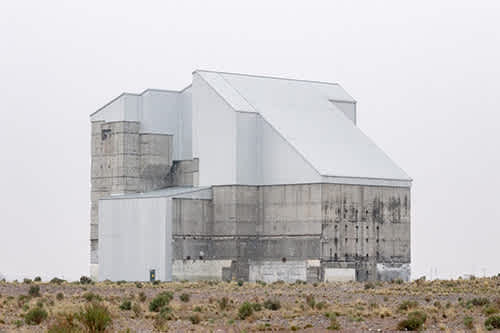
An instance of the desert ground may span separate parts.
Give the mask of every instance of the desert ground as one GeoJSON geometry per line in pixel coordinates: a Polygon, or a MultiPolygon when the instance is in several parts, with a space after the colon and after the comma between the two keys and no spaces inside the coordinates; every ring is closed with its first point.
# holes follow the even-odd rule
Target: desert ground
{"type": "Polygon", "coordinates": [[[500,275],[499,277],[425,281],[421,279],[408,283],[400,281],[388,282],[365,282],[307,283],[300,281],[289,283],[279,281],[274,283],[233,281],[229,282],[206,281],[192,282],[105,282],[95,283],[84,277],[80,281],[70,282],[54,279],[49,282],[25,280],[21,282],[0,282],[0,332],[22,331],[47,332],[154,332],[158,331],[201,332],[299,331],[316,332],[333,330],[348,331],[387,331],[410,330],[447,331],[486,331],[500,328],[500,275]]]}

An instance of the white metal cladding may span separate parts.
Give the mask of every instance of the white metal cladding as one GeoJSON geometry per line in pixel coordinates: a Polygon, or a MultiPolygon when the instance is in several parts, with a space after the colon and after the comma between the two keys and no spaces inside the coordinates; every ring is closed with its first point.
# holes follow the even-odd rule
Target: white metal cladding
{"type": "Polygon", "coordinates": [[[192,126],[191,111],[192,113],[190,87],[189,87],[180,92],[174,91],[149,89],[140,94],[132,94],[126,93],[121,95],[111,102],[106,105],[91,116],[91,121],[136,121],[140,122],[140,132],[145,133],[166,134],[173,135],[173,160],[192,159],[192,126]]]}
{"type": "Polygon", "coordinates": [[[99,206],[99,280],[109,279],[114,280],[145,281],[149,280],[149,269],[155,269],[157,276],[160,280],[171,280],[172,275],[171,268],[172,253],[171,236],[172,231],[171,226],[171,198],[156,198],[138,199],[106,200],[100,200],[99,206]]]}
{"type": "Polygon", "coordinates": [[[101,281],[107,279],[114,280],[145,281],[149,280],[149,270],[155,268],[158,280],[172,281],[172,198],[181,198],[212,199],[212,193],[211,188],[185,187],[173,187],[146,193],[138,193],[123,195],[110,196],[99,201],[99,268],[98,277],[101,281]]]}
{"type": "Polygon", "coordinates": [[[399,167],[359,129],[355,125],[333,101],[355,102],[339,85],[315,82],[272,78],[255,76],[201,71],[195,71],[230,105],[236,110],[259,113],[281,135],[323,176],[366,178],[410,181],[409,176],[399,167]]]}
{"type": "Polygon", "coordinates": [[[322,181],[319,173],[269,124],[258,113],[237,112],[237,183],[253,185],[266,184],[312,183],[322,181]]]}
{"type": "Polygon", "coordinates": [[[236,165],[237,161],[236,154],[237,141],[236,114],[234,110],[206,81],[194,73],[192,90],[193,96],[192,104],[193,110],[193,143],[194,156],[199,158],[199,185],[203,186],[233,184],[237,184],[236,165]]]}
{"type": "Polygon", "coordinates": [[[199,158],[199,184],[205,186],[225,184],[267,184],[317,182],[321,181],[372,185],[411,186],[411,178],[400,168],[356,126],[356,101],[338,84],[196,70],[193,74],[193,85],[181,91],[147,90],[140,94],[123,94],[92,115],[91,120],[117,121],[122,120],[141,122],[141,133],[159,133],[173,135],[173,160],[199,158]]]}

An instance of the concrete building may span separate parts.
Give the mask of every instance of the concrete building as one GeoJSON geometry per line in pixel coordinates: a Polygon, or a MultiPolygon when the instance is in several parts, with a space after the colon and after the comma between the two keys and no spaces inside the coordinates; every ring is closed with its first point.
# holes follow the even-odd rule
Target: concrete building
{"type": "Polygon", "coordinates": [[[306,281],[410,279],[410,178],[356,126],[356,102],[339,84],[197,70],[193,74],[192,84],[180,91],[156,90],[149,89],[140,94],[122,94],[91,115],[92,132],[91,201],[91,274],[101,280],[149,280],[152,273],[160,280],[222,279],[306,281]]]}

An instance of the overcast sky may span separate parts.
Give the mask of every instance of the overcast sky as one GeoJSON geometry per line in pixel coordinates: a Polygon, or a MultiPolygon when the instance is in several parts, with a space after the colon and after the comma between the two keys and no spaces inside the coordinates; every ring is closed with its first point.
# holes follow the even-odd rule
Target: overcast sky
{"type": "Polygon", "coordinates": [[[11,278],[61,276],[72,280],[88,273],[89,249],[90,131],[89,114],[122,92],[140,92],[147,88],[181,89],[190,83],[193,69],[205,69],[338,82],[358,101],[358,125],[414,179],[412,191],[412,272],[414,278],[437,270],[438,277],[453,277],[470,273],[478,275],[500,273],[500,1],[290,1],[95,1],[4,1],[0,2],[0,102],[2,127],[1,136],[0,272],[11,278]]]}

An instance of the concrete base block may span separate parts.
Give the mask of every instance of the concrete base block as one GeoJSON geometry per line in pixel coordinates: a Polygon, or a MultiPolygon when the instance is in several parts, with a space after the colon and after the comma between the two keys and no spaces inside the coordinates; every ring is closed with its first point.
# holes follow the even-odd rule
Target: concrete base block
{"type": "Polygon", "coordinates": [[[287,282],[294,282],[298,280],[305,281],[307,280],[307,270],[306,261],[288,261],[284,262],[280,261],[250,261],[249,272],[249,281],[254,282],[258,280],[269,283],[274,282],[279,280],[287,282]]]}
{"type": "Polygon", "coordinates": [[[230,268],[232,260],[175,260],[173,264],[172,275],[174,281],[185,280],[193,281],[196,280],[222,280],[224,268],[230,268]]]}
{"type": "Polygon", "coordinates": [[[410,264],[406,263],[400,264],[402,263],[377,263],[377,280],[384,281],[391,281],[401,279],[404,281],[409,281],[411,276],[411,269],[410,264]]]}
{"type": "Polygon", "coordinates": [[[89,274],[91,279],[95,281],[99,280],[98,279],[98,271],[99,265],[97,264],[90,264],[89,269],[89,274]]]}
{"type": "Polygon", "coordinates": [[[350,281],[355,281],[356,279],[356,270],[353,268],[325,268],[324,271],[324,281],[327,282],[350,281]]]}

